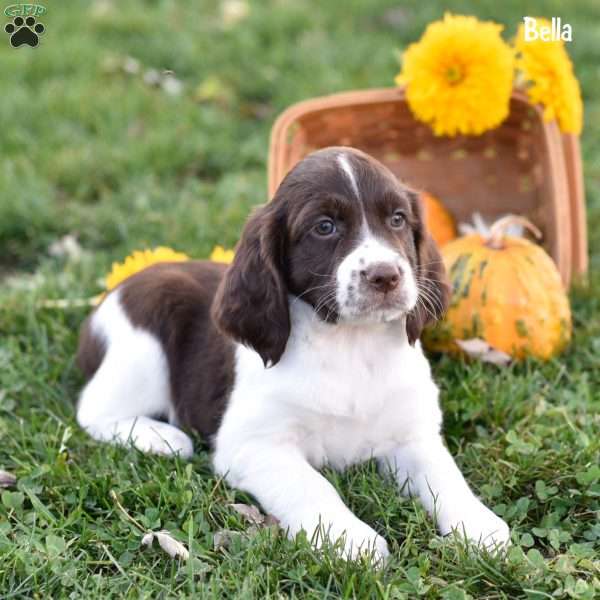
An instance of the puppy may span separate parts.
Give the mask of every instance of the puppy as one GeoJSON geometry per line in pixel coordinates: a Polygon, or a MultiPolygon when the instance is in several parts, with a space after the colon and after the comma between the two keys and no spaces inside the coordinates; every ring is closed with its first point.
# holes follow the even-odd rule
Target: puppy
{"type": "Polygon", "coordinates": [[[193,451],[192,441],[181,428],[198,431],[214,448],[214,469],[232,485],[253,494],[266,512],[275,515],[291,537],[304,529],[317,547],[326,539],[338,541],[344,555],[353,559],[362,551],[374,552],[380,560],[389,554],[386,541],[348,509],[334,488],[317,470],[325,465],[340,469],[373,458],[396,480],[400,492],[417,496],[435,519],[442,535],[455,531],[491,548],[509,541],[509,527],[478,500],[464,480],[442,440],[438,391],[418,340],[424,325],[441,317],[449,298],[440,254],[425,228],[418,195],[399,182],[389,170],[368,155],[350,148],[336,147],[317,151],[300,162],[285,178],[272,201],[253,212],[246,225],[231,267],[202,261],[157,264],[131,277],[110,293],[83,326],[77,360],[88,380],[77,405],[77,421],[95,440],[134,445],[142,451],[189,457],[193,451]]]}

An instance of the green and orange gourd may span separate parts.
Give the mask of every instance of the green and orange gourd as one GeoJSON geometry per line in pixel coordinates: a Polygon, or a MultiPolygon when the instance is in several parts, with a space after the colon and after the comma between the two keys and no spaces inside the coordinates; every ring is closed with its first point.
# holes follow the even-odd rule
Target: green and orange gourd
{"type": "Polygon", "coordinates": [[[507,353],[517,359],[529,356],[547,359],[559,353],[569,342],[571,335],[571,313],[568,299],[555,264],[540,246],[522,237],[507,236],[505,232],[509,225],[519,223],[539,237],[541,233],[530,222],[521,217],[510,215],[497,220],[491,227],[488,235],[477,233],[467,235],[445,244],[440,250],[451,282],[452,296],[445,318],[425,334],[424,343],[430,350],[460,353],[456,339],[482,338],[494,348],[507,353]]]}

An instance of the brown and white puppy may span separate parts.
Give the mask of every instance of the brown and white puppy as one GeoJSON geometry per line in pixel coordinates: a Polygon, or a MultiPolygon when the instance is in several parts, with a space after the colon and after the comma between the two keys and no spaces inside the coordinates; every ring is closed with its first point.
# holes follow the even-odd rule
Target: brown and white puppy
{"type": "Polygon", "coordinates": [[[373,158],[353,149],[340,147],[317,151],[300,162],[285,178],[272,201],[254,212],[245,227],[233,264],[228,268],[203,261],[155,265],[126,280],[102,302],[83,328],[78,359],[88,381],[77,406],[77,420],[95,439],[133,445],[144,451],[191,456],[192,441],[180,428],[194,429],[214,445],[214,468],[232,485],[247,491],[293,535],[304,528],[318,546],[325,537],[340,541],[344,554],[351,557],[369,548],[380,558],[388,554],[386,541],[347,508],[333,487],[317,470],[325,464],[340,468],[375,457],[384,471],[394,475],[402,492],[417,495],[436,520],[442,535],[454,530],[488,546],[509,541],[509,527],[474,496],[441,440],[438,392],[418,339],[425,324],[442,316],[449,295],[438,250],[425,229],[418,196],[373,158]]]}

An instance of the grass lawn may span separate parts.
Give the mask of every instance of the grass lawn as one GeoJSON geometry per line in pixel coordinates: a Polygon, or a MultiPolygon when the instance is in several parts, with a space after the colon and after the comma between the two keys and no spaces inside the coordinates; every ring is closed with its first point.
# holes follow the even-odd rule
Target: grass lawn
{"type": "Polygon", "coordinates": [[[305,598],[600,598],[600,46],[600,6],[597,0],[496,1],[292,0],[253,1],[247,19],[225,25],[218,1],[98,0],[91,2],[47,2],[46,30],[40,47],[13,49],[4,38],[0,51],[0,467],[18,475],[18,488],[3,492],[0,504],[0,597],[78,598],[197,597],[232,598],[300,597],[305,598]],[[384,571],[375,572],[366,564],[348,564],[328,552],[318,557],[304,539],[292,543],[267,528],[254,533],[229,504],[252,501],[211,475],[209,454],[201,448],[190,464],[96,444],[75,427],[72,403],[82,382],[73,362],[78,328],[88,309],[40,309],[36,303],[45,298],[83,298],[100,292],[99,277],[133,249],[165,244],[197,257],[206,257],[214,244],[234,245],[250,206],[265,200],[268,131],[276,115],[293,101],[341,90],[390,85],[398,67],[394,50],[418,38],[426,23],[449,9],[503,22],[511,35],[524,14],[559,15],[573,26],[575,41],[568,46],[585,94],[586,122],[583,138],[591,255],[591,286],[572,290],[575,330],[570,351],[545,365],[532,360],[503,370],[436,357],[432,365],[441,388],[447,441],[466,476],[484,501],[511,524],[514,544],[505,559],[470,551],[437,537],[431,522],[417,503],[403,498],[367,464],[342,474],[326,473],[353,510],[388,539],[393,556],[384,571]],[[144,530],[165,528],[189,546],[193,559],[181,564],[156,548],[140,550],[141,531],[118,507],[111,492],[144,530]],[[68,233],[76,234],[84,252],[78,259],[49,252],[50,244],[68,233]],[[146,69],[173,70],[183,89],[163,89],[144,82],[146,69]],[[214,548],[214,534],[224,530],[233,532],[225,548],[214,548]]]}

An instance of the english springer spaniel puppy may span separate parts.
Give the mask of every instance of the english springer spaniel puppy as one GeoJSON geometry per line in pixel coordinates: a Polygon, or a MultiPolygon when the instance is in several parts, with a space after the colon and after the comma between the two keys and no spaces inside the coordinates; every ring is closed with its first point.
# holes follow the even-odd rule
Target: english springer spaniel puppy
{"type": "Polygon", "coordinates": [[[190,457],[194,444],[183,429],[196,431],[213,445],[215,470],[233,486],[249,492],[293,536],[304,529],[317,547],[327,538],[336,542],[345,556],[352,558],[367,550],[380,560],[389,554],[386,541],[348,509],[334,488],[318,471],[325,465],[340,469],[375,457],[384,473],[394,476],[400,492],[417,496],[436,520],[441,534],[456,532],[490,548],[509,542],[509,526],[481,503],[468,486],[443,443],[438,392],[418,339],[424,326],[443,315],[449,296],[439,252],[425,228],[418,195],[399,182],[386,167],[362,152],[341,146],[314,152],[295,166],[282,182],[273,200],[254,211],[246,225],[231,267],[203,261],[156,264],[131,277],[110,293],[83,326],[77,360],[88,380],[77,405],[77,421],[95,440],[134,445],[142,451],[190,457]]]}

